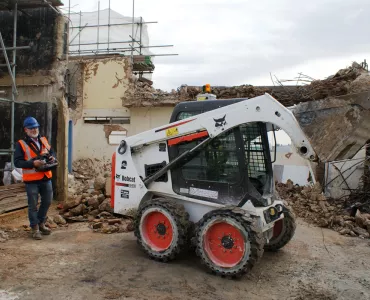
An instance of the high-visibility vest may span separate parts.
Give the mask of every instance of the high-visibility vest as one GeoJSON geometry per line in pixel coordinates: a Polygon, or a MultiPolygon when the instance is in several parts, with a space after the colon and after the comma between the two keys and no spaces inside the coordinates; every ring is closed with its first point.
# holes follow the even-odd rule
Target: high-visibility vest
{"type": "MultiPolygon", "coordinates": [[[[22,169],[23,175],[23,180],[24,182],[41,180],[42,179],[43,179],[45,175],[48,179],[52,177],[52,173],[51,171],[41,172],[37,171],[33,168],[31,169],[22,169]]],[[[27,143],[23,140],[19,140],[19,142],[23,150],[24,154],[24,159],[27,161],[31,159],[35,158],[38,156],[27,143]]],[[[51,148],[45,136],[40,138],[41,143],[41,147],[40,152],[41,155],[49,153],[49,152],[51,148]]]]}

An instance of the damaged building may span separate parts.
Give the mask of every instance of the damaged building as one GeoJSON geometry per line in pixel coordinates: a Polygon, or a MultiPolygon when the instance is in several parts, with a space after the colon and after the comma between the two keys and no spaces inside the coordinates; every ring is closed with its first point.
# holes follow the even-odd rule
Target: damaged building
{"type": "Polygon", "coordinates": [[[42,134],[46,136],[55,150],[61,165],[54,177],[55,194],[62,200],[65,196],[67,169],[63,167],[68,162],[65,150],[66,144],[66,128],[68,122],[67,107],[64,95],[64,79],[66,71],[68,42],[67,38],[68,24],[65,17],[55,8],[63,4],[58,0],[48,2],[24,1],[0,1],[0,28],[1,35],[0,40],[1,44],[0,49],[0,110],[1,118],[0,161],[1,177],[11,172],[13,168],[13,154],[16,141],[23,138],[24,134],[22,126],[24,118],[31,115],[36,117],[40,122],[42,134]]]}
{"type": "Polygon", "coordinates": [[[74,161],[82,159],[95,159],[96,163],[106,165],[110,160],[113,152],[123,138],[149,129],[167,123],[172,108],[157,108],[149,109],[142,107],[128,107],[124,101],[125,95],[131,95],[136,88],[136,82],[143,82],[152,85],[151,76],[155,68],[154,62],[155,56],[149,49],[156,46],[149,46],[148,24],[156,22],[146,22],[140,17],[125,17],[109,9],[78,15],[71,15],[71,23],[81,25],[70,28],[69,62],[68,62],[66,95],[69,108],[73,141],[73,145],[71,155],[74,161]],[[134,36],[134,50],[126,43],[134,36]],[[85,26],[83,24],[97,24],[85,26]],[[110,23],[115,24],[107,27],[110,23]]]}
{"type": "MultiPolygon", "coordinates": [[[[13,142],[23,137],[22,119],[30,115],[35,116],[41,123],[42,131],[56,150],[60,164],[55,176],[55,190],[60,200],[67,197],[68,173],[79,172],[73,165],[81,167],[79,161],[90,160],[89,166],[95,165],[94,177],[110,171],[111,156],[122,139],[168,123],[175,104],[185,101],[192,101],[202,91],[201,87],[183,85],[170,93],[154,88],[151,76],[155,69],[155,56],[150,50],[147,23],[141,18],[124,17],[110,9],[87,13],[64,16],[57,7],[62,5],[61,1],[56,0],[41,5],[19,0],[16,7],[11,1],[3,1],[0,21],[2,37],[6,51],[0,52],[0,97],[2,132],[0,165],[2,170],[1,177],[12,171],[13,142]]],[[[314,80],[308,85],[286,86],[280,83],[273,86],[257,86],[246,85],[231,87],[213,87],[212,92],[218,99],[251,98],[268,93],[285,106],[289,107],[299,104],[332,97],[342,97],[361,92],[367,93],[369,89],[369,73],[361,66],[355,64],[324,80],[314,80]]],[[[355,159],[362,160],[362,164],[352,163],[342,159],[340,149],[326,154],[333,162],[321,167],[314,166],[318,182],[326,182],[329,194],[338,197],[343,194],[343,183],[347,190],[358,188],[364,165],[365,149],[359,152],[355,159]],[[344,181],[337,169],[337,165],[347,173],[352,175],[344,181]]],[[[300,169],[310,174],[310,167],[306,167],[301,160],[296,160],[291,149],[277,151],[282,158],[275,166],[280,180],[285,180],[300,169]]],[[[300,183],[305,182],[305,174],[300,177],[300,183]]],[[[320,140],[314,134],[309,138],[320,140]]],[[[355,146],[349,150],[354,152],[355,146]]]]}
{"type": "Polygon", "coordinates": [[[141,18],[135,18],[132,27],[132,18],[124,17],[110,9],[89,13],[82,13],[77,16],[63,14],[58,8],[63,5],[59,0],[49,2],[1,1],[0,24],[2,39],[5,46],[0,46],[0,107],[1,119],[0,164],[2,184],[15,183],[15,178],[11,174],[14,169],[13,158],[15,142],[24,136],[22,123],[26,116],[34,116],[41,124],[41,134],[46,136],[57,155],[59,167],[54,173],[54,190],[58,200],[66,199],[68,187],[68,173],[72,172],[72,162],[84,159],[93,159],[98,167],[104,164],[109,166],[111,156],[118,143],[125,137],[168,122],[169,109],[165,112],[159,108],[149,112],[145,109],[125,107],[122,99],[135,88],[133,82],[138,81],[151,83],[151,75],[154,70],[153,53],[149,51],[149,39],[146,25],[154,22],[146,22],[141,18]],[[133,46],[129,46],[127,42],[133,33],[133,46]],[[96,38],[96,31],[100,31],[100,40],[96,38]],[[86,23],[99,25],[80,25],[86,23]]]}

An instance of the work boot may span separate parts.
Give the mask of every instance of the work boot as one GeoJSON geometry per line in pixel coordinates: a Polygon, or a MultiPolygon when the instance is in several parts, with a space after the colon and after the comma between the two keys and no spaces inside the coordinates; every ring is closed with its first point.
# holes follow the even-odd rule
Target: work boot
{"type": "Polygon", "coordinates": [[[33,239],[37,240],[41,240],[42,238],[41,233],[39,229],[39,226],[37,225],[32,227],[32,231],[31,231],[33,239]]]}
{"type": "Polygon", "coordinates": [[[46,228],[45,223],[41,223],[40,225],[39,223],[39,228],[40,232],[44,235],[49,235],[51,234],[51,230],[47,227],[46,228]]]}

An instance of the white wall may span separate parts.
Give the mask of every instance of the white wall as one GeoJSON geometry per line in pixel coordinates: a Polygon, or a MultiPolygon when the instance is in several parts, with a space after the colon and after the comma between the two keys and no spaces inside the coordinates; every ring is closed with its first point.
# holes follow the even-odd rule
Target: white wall
{"type": "Polygon", "coordinates": [[[360,181],[362,174],[363,176],[364,169],[365,149],[361,149],[353,158],[354,159],[327,163],[326,165],[325,184],[327,186],[325,190],[326,195],[334,198],[338,198],[351,192],[343,189],[356,189],[360,187],[360,181]],[[340,171],[345,179],[345,182],[340,174],[340,171]]]}
{"type": "MultiPolygon", "coordinates": [[[[303,186],[308,184],[309,173],[310,171],[307,160],[306,160],[296,153],[294,149],[289,145],[285,145],[283,146],[278,146],[276,154],[276,161],[273,165],[274,175],[274,179],[280,182],[285,183],[289,179],[293,181],[296,184],[303,186]]],[[[274,154],[275,153],[271,152],[271,158],[274,159],[274,154]]]]}
{"type": "MultiPolygon", "coordinates": [[[[171,107],[158,107],[154,108],[141,108],[99,109],[94,109],[84,110],[83,116],[111,116],[109,117],[121,116],[130,117],[130,124],[124,124],[118,125],[123,129],[127,130],[127,136],[131,136],[150,129],[167,124],[169,121],[173,108],[171,107]]],[[[84,158],[89,158],[103,160],[110,160],[113,153],[118,145],[109,145],[108,138],[104,129],[104,125],[98,124],[84,124],[83,117],[76,122],[73,131],[74,140],[73,155],[73,160],[84,158]]]]}

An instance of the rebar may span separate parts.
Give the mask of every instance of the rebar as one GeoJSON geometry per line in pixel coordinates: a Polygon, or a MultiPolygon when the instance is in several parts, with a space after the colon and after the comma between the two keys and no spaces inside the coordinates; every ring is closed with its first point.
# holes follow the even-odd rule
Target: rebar
{"type": "MultiPolygon", "coordinates": [[[[18,92],[15,84],[14,85],[12,92],[11,114],[11,152],[12,150],[11,159],[11,164],[12,170],[14,167],[14,148],[15,143],[14,141],[15,113],[15,101],[17,100],[17,96],[18,92]]],[[[13,67],[11,76],[13,77],[14,83],[15,83],[16,64],[17,36],[17,24],[18,18],[17,20],[18,10],[18,5],[16,2],[14,5],[14,13],[13,44],[13,59],[12,57],[13,63],[13,67]]]]}

